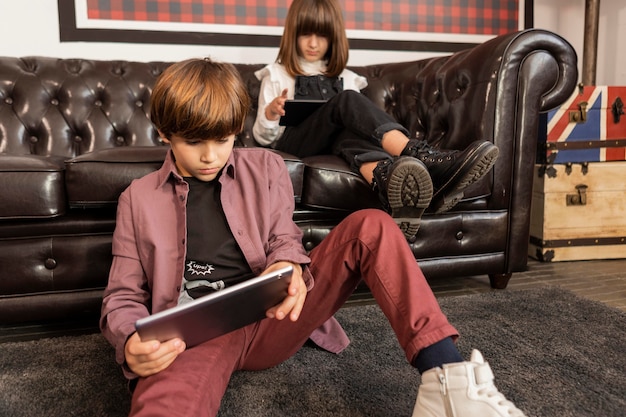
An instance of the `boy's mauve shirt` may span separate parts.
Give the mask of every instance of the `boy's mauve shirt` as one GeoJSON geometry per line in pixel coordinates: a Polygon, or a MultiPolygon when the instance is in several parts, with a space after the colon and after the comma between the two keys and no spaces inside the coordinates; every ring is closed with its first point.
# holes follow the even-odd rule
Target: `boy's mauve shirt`
{"type": "MultiPolygon", "coordinates": [[[[113,260],[102,308],[101,329],[106,338],[116,347],[116,358],[119,364],[124,364],[124,345],[128,337],[135,332],[134,324],[136,320],[177,305],[184,268],[186,249],[186,204],[188,185],[177,172],[171,149],[159,170],[134,181],[120,196],[117,212],[117,221],[112,244],[113,260]],[[145,306],[152,304],[152,311],[145,306]]],[[[226,218],[235,238],[252,270],[258,275],[269,265],[279,261],[288,261],[305,265],[311,262],[302,245],[302,232],[293,221],[294,199],[293,187],[283,160],[278,154],[261,148],[234,148],[219,180],[222,186],[221,199],[226,218]]],[[[311,335],[312,340],[329,351],[340,352],[350,343],[336,320],[332,319],[311,335]]],[[[310,291],[314,281],[308,268],[303,268],[303,277],[310,291]]],[[[127,377],[134,376],[126,368],[127,377]]]]}

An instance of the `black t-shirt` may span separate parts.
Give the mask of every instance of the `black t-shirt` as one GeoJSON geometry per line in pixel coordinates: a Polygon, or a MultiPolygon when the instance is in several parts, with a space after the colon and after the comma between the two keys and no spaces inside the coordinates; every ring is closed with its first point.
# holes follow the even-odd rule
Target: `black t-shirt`
{"type": "Polygon", "coordinates": [[[213,291],[218,290],[250,278],[254,275],[251,270],[228,225],[220,200],[221,185],[217,179],[209,182],[201,181],[193,177],[185,177],[185,181],[189,184],[189,193],[187,203],[187,250],[184,276],[187,281],[197,281],[188,283],[187,291],[190,296],[195,298],[213,291]],[[197,288],[188,288],[198,286],[197,288]]]}

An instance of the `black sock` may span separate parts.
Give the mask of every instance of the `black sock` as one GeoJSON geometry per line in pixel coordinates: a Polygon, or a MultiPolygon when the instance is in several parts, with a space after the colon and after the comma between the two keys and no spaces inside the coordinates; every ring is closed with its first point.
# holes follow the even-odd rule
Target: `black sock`
{"type": "Polygon", "coordinates": [[[450,336],[440,341],[421,350],[415,358],[412,364],[421,374],[435,367],[440,367],[444,364],[449,363],[463,362],[464,360],[450,336]]]}

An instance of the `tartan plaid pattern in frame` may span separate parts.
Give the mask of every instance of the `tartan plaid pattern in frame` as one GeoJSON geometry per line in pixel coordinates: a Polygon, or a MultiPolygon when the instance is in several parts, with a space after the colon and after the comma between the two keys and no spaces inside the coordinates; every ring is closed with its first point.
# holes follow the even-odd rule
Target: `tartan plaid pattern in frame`
{"type": "MultiPolygon", "coordinates": [[[[518,30],[519,26],[519,0],[505,1],[487,0],[341,0],[347,29],[404,32],[498,35],[518,30]]],[[[88,19],[132,21],[147,21],[259,26],[282,26],[291,0],[94,0],[87,0],[88,19]]]]}

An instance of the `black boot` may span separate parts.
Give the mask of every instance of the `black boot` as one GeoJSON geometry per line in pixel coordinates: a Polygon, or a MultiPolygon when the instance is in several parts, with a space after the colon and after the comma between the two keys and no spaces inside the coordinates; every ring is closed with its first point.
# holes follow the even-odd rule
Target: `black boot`
{"type": "Polygon", "coordinates": [[[429,205],[433,194],[433,185],[427,169],[423,163],[413,157],[398,157],[385,160],[379,162],[373,172],[373,189],[377,191],[382,204],[394,219],[408,240],[413,243],[421,221],[421,216],[429,205]]]}
{"type": "Polygon", "coordinates": [[[401,155],[413,156],[423,162],[428,169],[434,186],[434,191],[432,209],[437,213],[449,210],[457,204],[463,197],[463,190],[468,186],[483,177],[494,165],[499,153],[498,148],[492,143],[488,141],[476,141],[472,143],[463,151],[455,150],[443,150],[432,147],[426,141],[411,139],[401,155]]]}

